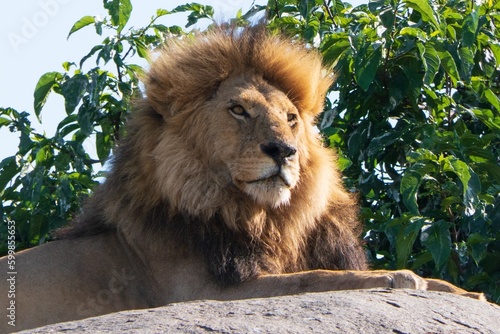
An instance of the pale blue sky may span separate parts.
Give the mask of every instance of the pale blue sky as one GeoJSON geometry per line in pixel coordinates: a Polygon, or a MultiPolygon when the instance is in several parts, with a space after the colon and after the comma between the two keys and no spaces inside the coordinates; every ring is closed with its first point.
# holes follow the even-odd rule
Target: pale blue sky
{"type": "MultiPolygon", "coordinates": [[[[36,83],[42,74],[51,71],[62,71],[61,64],[66,61],[78,62],[94,45],[99,44],[104,37],[96,35],[92,27],[80,30],[66,40],[69,30],[76,21],[86,15],[105,15],[101,0],[24,0],[22,1],[10,1],[0,12],[0,106],[33,113],[33,93],[36,83]]],[[[158,8],[171,9],[180,4],[195,1],[183,0],[146,0],[138,1],[132,0],[133,10],[129,25],[141,27],[147,24],[150,18],[158,8]]],[[[37,122],[35,117],[31,117],[32,125],[38,132],[45,132],[51,137],[58,123],[64,116],[64,101],[53,93],[42,112],[42,126],[37,122]]],[[[197,2],[213,6],[220,19],[233,17],[240,8],[247,9],[253,1],[237,0],[198,0],[197,2]]],[[[18,141],[16,134],[11,134],[5,127],[0,132],[0,160],[16,153],[18,141]]],[[[175,24],[182,25],[186,23],[185,16],[165,16],[163,21],[170,25],[175,24]]],[[[369,0],[352,0],[348,3],[355,4],[365,3],[369,0]]],[[[267,0],[256,0],[255,4],[266,4],[267,0]]],[[[89,149],[94,145],[89,142],[89,149]]]]}

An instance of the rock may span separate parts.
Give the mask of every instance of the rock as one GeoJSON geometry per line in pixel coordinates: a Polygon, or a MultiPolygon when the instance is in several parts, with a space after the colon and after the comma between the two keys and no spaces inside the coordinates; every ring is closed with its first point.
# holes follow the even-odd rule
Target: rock
{"type": "Polygon", "coordinates": [[[20,333],[80,333],[84,332],[97,333],[161,333],[205,333],[209,332],[222,333],[306,333],[310,332],[369,333],[500,333],[500,306],[448,293],[409,290],[373,289],[371,290],[343,291],[307,294],[269,298],[234,301],[200,301],[179,303],[153,309],[125,311],[93,318],[47,326],[20,333]]]}

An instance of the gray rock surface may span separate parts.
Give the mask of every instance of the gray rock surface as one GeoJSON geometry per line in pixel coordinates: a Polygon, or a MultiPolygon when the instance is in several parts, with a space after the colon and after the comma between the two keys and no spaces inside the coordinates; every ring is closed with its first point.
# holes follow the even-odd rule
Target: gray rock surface
{"type": "Polygon", "coordinates": [[[500,333],[500,306],[447,293],[407,290],[371,289],[373,290],[327,292],[270,298],[223,302],[215,301],[201,301],[173,304],[154,309],[126,311],[78,321],[57,324],[22,332],[29,333],[163,333],[346,333],[500,333]]]}

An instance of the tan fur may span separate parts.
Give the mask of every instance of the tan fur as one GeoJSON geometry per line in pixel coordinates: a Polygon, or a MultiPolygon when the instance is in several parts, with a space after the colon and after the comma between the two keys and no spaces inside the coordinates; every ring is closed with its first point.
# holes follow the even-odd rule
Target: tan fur
{"type": "MultiPolygon", "coordinates": [[[[361,231],[355,199],[344,188],[335,164],[336,158],[330,149],[324,148],[314,126],[316,116],[322,111],[325,95],[332,81],[316,53],[297,43],[266,34],[261,28],[243,30],[218,30],[194,38],[172,43],[162,50],[145,80],[147,98],[138,102],[127,126],[127,136],[117,147],[109,177],[97,190],[71,228],[58,232],[61,240],[18,254],[17,307],[17,330],[128,309],[158,306],[173,302],[197,299],[235,299],[275,296],[301,292],[383,287],[427,289],[428,282],[409,271],[368,271],[359,235],[361,231]]],[[[428,283],[431,288],[480,298],[440,280],[428,283]]],[[[14,329],[2,326],[2,332],[14,329]]],[[[0,306],[5,310],[3,297],[0,306]]]]}

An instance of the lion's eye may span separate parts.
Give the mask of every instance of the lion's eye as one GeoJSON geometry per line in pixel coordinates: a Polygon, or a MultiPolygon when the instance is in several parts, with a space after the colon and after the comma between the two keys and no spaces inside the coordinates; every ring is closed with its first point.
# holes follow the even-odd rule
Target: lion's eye
{"type": "Polygon", "coordinates": [[[295,114],[287,114],[287,120],[290,126],[293,127],[296,125],[297,121],[297,115],[295,114]]]}
{"type": "Polygon", "coordinates": [[[240,105],[235,105],[229,109],[231,113],[235,118],[244,120],[245,119],[248,117],[249,117],[249,115],[245,109],[240,105]]]}

